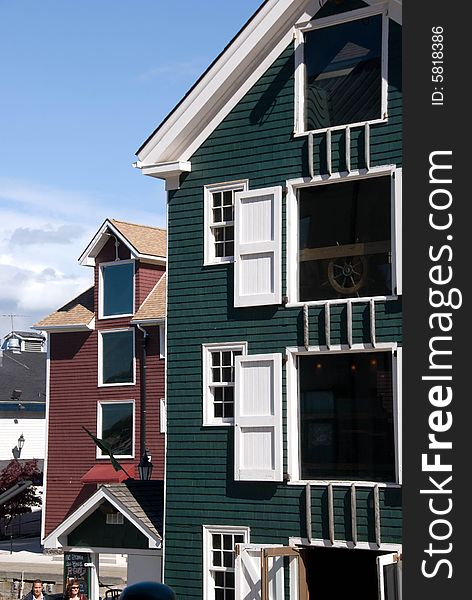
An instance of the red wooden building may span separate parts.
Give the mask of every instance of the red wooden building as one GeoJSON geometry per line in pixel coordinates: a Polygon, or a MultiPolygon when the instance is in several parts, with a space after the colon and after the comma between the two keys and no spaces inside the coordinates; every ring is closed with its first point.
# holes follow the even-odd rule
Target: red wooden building
{"type": "Polygon", "coordinates": [[[45,547],[88,552],[97,555],[104,552],[126,553],[129,549],[121,538],[130,538],[130,528],[144,537],[138,545],[143,550],[160,548],[161,533],[155,523],[143,522],[144,517],[139,505],[140,489],[148,496],[153,484],[158,496],[162,493],[164,474],[164,446],[165,369],[164,365],[166,300],[166,230],[111,220],[106,220],[78,261],[94,268],[94,286],[36,324],[34,328],[48,333],[47,436],[44,507],[42,538],[45,547]],[[115,471],[108,455],[96,446],[83,427],[108,444],[124,470],[115,471]],[[146,452],[153,465],[151,481],[140,482],[137,467],[146,452]],[[96,539],[97,523],[104,528],[96,539]],[[100,513],[104,519],[96,521],[100,513]]]}

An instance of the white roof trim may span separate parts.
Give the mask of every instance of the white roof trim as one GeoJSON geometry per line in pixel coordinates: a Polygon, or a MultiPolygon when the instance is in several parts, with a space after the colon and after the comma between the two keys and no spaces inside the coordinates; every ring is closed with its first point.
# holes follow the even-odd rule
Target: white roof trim
{"type": "Polygon", "coordinates": [[[95,317],[93,317],[88,324],[80,324],[60,325],[38,326],[33,326],[30,328],[40,331],[44,331],[52,333],[69,332],[77,332],[90,331],[95,329],[95,317]]]}
{"type": "Polygon", "coordinates": [[[95,266],[96,263],[95,258],[108,240],[109,239],[106,234],[108,230],[121,242],[129,249],[132,258],[145,260],[149,262],[153,262],[161,264],[166,262],[166,258],[158,256],[145,254],[140,253],[118,229],[113,224],[109,219],[106,219],[92,240],[78,259],[79,264],[83,266],[95,266]]]}
{"type": "Polygon", "coordinates": [[[106,487],[102,486],[90,498],[68,517],[45,538],[44,543],[44,548],[58,548],[67,547],[66,540],[66,536],[96,510],[101,503],[106,500],[120,512],[140,531],[149,539],[149,549],[160,548],[162,539],[160,535],[157,536],[116,498],[106,487]]]}
{"type": "MultiPolygon", "coordinates": [[[[288,45],[293,37],[295,24],[309,20],[319,9],[319,0],[267,0],[251,20],[243,29],[189,93],[137,152],[139,162],[136,166],[141,167],[144,173],[153,175],[149,169],[153,166],[160,170],[170,163],[188,162],[193,154],[251,88],[288,45]]],[[[401,0],[364,0],[368,5],[389,8],[389,17],[401,23],[401,0]]]]}

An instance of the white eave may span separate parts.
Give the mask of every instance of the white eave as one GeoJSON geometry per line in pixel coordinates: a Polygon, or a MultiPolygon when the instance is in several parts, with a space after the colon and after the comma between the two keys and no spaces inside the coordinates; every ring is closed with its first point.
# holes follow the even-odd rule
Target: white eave
{"type": "Polygon", "coordinates": [[[95,266],[95,259],[101,250],[109,239],[109,232],[128,248],[131,254],[132,258],[141,260],[148,262],[164,265],[166,264],[166,257],[161,257],[140,253],[118,229],[113,224],[109,219],[106,219],[92,240],[78,259],[79,264],[83,266],[95,266]]]}
{"type": "Polygon", "coordinates": [[[132,165],[141,170],[143,174],[153,177],[162,179],[166,181],[166,190],[178,189],[180,180],[180,174],[187,172],[191,172],[191,163],[188,161],[181,161],[153,164],[146,164],[138,161],[132,165]]]}
{"type": "MultiPolygon", "coordinates": [[[[166,179],[169,190],[179,186],[177,179],[181,172],[190,170],[190,158],[195,152],[293,40],[296,25],[309,21],[320,8],[319,0],[267,0],[177,106],[161,124],[136,153],[139,160],[135,165],[145,174],[166,179]],[[179,172],[178,165],[187,167],[179,172]]],[[[366,4],[388,10],[389,17],[401,24],[401,0],[365,0],[366,4]]]]}
{"type": "Polygon", "coordinates": [[[33,326],[30,328],[40,331],[45,331],[49,333],[75,332],[86,332],[91,331],[95,329],[95,318],[92,318],[90,322],[86,324],[83,323],[79,324],[57,325],[39,326],[33,326]]]}

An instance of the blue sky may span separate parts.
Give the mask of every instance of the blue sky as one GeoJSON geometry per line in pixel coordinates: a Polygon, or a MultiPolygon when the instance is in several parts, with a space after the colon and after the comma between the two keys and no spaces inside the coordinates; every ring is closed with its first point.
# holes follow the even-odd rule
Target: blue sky
{"type": "MultiPolygon", "coordinates": [[[[77,259],[105,218],[109,217],[165,227],[165,195],[163,182],[145,177],[131,166],[136,159],[134,153],[258,7],[262,0],[182,0],[178,3],[161,0],[0,0],[0,314],[15,313],[15,329],[26,329],[41,317],[51,312],[91,284],[91,268],[78,266],[77,259]]],[[[2,337],[12,329],[10,319],[0,316],[0,333],[2,337]]]]}

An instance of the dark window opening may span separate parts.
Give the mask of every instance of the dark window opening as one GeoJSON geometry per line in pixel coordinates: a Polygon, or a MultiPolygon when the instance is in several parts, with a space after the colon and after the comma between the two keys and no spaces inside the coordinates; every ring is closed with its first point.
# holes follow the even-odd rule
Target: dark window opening
{"type": "Polygon", "coordinates": [[[134,383],[134,371],[133,367],[134,351],[134,336],[132,330],[102,333],[102,346],[103,352],[102,363],[103,383],[107,384],[130,383],[134,383]]]}
{"type": "Polygon", "coordinates": [[[368,121],[381,118],[382,90],[382,16],[378,15],[305,33],[305,58],[307,82],[306,97],[306,118],[308,131],[368,121]]]}
{"type": "Polygon", "coordinates": [[[325,355],[299,356],[300,416],[300,437],[301,479],[332,479],[337,480],[395,482],[395,450],[392,379],[392,356],[390,352],[368,352],[325,355]]]}
{"type": "Polygon", "coordinates": [[[131,456],[133,453],[132,443],[133,443],[133,403],[105,403],[101,405],[102,417],[102,428],[101,437],[111,448],[115,456],[131,456]]]}
{"type": "Polygon", "coordinates": [[[299,191],[299,300],[304,301],[384,295],[389,295],[392,291],[391,236],[391,177],[374,177],[339,183],[304,188],[299,191]]]}
{"type": "Polygon", "coordinates": [[[103,284],[103,316],[127,315],[133,313],[134,283],[134,263],[118,263],[111,265],[102,266],[103,284]]]}
{"type": "MultiPolygon", "coordinates": [[[[330,598],[334,600],[349,598],[368,600],[375,600],[379,599],[376,557],[387,553],[385,552],[363,550],[328,548],[308,548],[306,552],[306,559],[307,577],[310,597],[317,598],[330,598]]],[[[393,596],[388,600],[394,600],[393,596]]]]}

